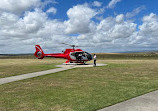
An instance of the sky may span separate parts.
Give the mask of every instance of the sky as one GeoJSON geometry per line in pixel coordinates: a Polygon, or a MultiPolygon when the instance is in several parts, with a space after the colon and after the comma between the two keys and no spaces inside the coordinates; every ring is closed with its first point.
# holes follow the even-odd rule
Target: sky
{"type": "Polygon", "coordinates": [[[71,47],[61,43],[73,44],[81,47],[76,48],[80,48],[91,53],[96,52],[126,52],[149,51],[158,50],[158,0],[0,0],[0,54],[9,54],[30,53],[34,53],[36,44],[40,44],[45,53],[61,52],[61,51],[71,47]]]}

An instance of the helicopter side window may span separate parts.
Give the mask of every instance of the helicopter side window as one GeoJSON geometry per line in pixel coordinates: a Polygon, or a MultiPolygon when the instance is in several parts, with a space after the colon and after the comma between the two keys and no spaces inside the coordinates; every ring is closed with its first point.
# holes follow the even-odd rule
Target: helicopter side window
{"type": "Polygon", "coordinates": [[[86,54],[85,52],[82,54],[85,58],[86,56],[86,54]]]}
{"type": "Polygon", "coordinates": [[[75,56],[75,53],[71,53],[72,56],[75,56]]]}
{"type": "Polygon", "coordinates": [[[75,56],[76,57],[78,57],[78,53],[76,51],[75,56]]]}
{"type": "Polygon", "coordinates": [[[82,56],[85,54],[82,52],[77,52],[76,51],[75,56],[77,60],[82,60],[82,56]]]}

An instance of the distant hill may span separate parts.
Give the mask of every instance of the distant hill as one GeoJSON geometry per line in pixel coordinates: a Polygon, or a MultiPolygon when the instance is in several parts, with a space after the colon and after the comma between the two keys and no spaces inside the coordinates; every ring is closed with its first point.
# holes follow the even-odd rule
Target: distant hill
{"type": "Polygon", "coordinates": [[[0,59],[30,59],[35,58],[33,54],[0,54],[0,59]]]}
{"type": "Polygon", "coordinates": [[[117,53],[158,53],[158,51],[157,50],[153,50],[151,51],[131,51],[119,52],[117,53]]]}
{"type": "Polygon", "coordinates": [[[0,56],[19,56],[30,55],[34,55],[31,53],[27,53],[29,54],[0,54],[0,56]]]}

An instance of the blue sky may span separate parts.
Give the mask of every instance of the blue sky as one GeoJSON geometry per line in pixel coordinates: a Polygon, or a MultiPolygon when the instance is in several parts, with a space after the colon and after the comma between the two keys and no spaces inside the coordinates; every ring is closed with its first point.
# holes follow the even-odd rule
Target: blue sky
{"type": "MultiPolygon", "coordinates": [[[[109,15],[110,16],[112,16],[114,13],[115,12],[119,14],[124,13],[124,14],[128,12],[130,12],[134,9],[141,6],[145,6],[146,7],[145,11],[141,12],[139,15],[140,18],[143,14],[144,15],[151,13],[151,12],[156,13],[158,12],[158,5],[157,7],[158,1],[156,0],[123,0],[121,1],[115,5],[117,6],[112,9],[107,9],[104,15],[105,15],[105,17],[109,15]]],[[[89,3],[94,3],[92,2],[96,0],[58,0],[56,4],[52,4],[50,7],[50,5],[46,6],[46,10],[47,9],[52,6],[53,6],[58,9],[58,13],[54,16],[57,18],[63,19],[63,20],[67,19],[67,17],[66,13],[69,8],[71,8],[76,5],[80,4],[89,3]]],[[[103,6],[107,6],[108,4],[111,0],[97,0],[102,3],[103,6]]]]}
{"type": "MultiPolygon", "coordinates": [[[[126,14],[127,12],[131,12],[135,9],[142,6],[146,7],[142,10],[139,14],[134,17],[137,23],[140,24],[141,22],[142,16],[149,14],[152,12],[154,13],[158,13],[158,0],[122,0],[118,3],[117,3],[115,7],[111,9],[106,9],[104,14],[103,15],[104,17],[113,16],[114,16],[114,13],[121,14],[126,14]]],[[[68,18],[66,12],[67,12],[69,8],[71,8],[76,5],[81,4],[88,3],[92,3],[96,0],[58,0],[56,4],[52,4],[56,9],[57,7],[58,13],[56,15],[52,15],[49,17],[54,19],[54,18],[62,20],[67,20],[68,18]]],[[[103,7],[106,7],[111,0],[99,0],[97,1],[101,2],[103,7]]],[[[46,9],[49,9],[47,8],[52,6],[47,6],[46,9]]]]}
{"type": "Polygon", "coordinates": [[[61,45],[62,42],[79,45],[85,47],[79,47],[85,50],[91,52],[110,52],[143,51],[147,51],[157,50],[158,36],[158,1],[156,0],[28,0],[0,0],[0,47],[0,53],[32,53],[35,51],[34,46],[39,43],[46,53],[55,52],[60,52],[66,48],[70,48],[67,46],[61,45]]]}

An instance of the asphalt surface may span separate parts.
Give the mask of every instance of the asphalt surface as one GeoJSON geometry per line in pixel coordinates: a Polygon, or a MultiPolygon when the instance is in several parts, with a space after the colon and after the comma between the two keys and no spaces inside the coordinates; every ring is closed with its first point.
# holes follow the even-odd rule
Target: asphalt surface
{"type": "Polygon", "coordinates": [[[105,108],[97,111],[158,111],[158,90],[138,97],[125,101],[109,107],[108,107],[105,108]]]}
{"type": "MultiPolygon", "coordinates": [[[[3,78],[0,79],[0,85],[12,82],[26,79],[35,77],[44,75],[58,72],[74,68],[81,67],[93,67],[93,64],[82,65],[78,65],[74,64],[73,65],[67,64],[68,65],[63,64],[61,65],[57,65],[57,67],[62,67],[60,68],[59,68],[48,70],[37,72],[25,74],[21,74],[21,75],[14,76],[3,78]]],[[[103,66],[107,64],[105,64],[97,64],[97,66],[103,66]]]]}

